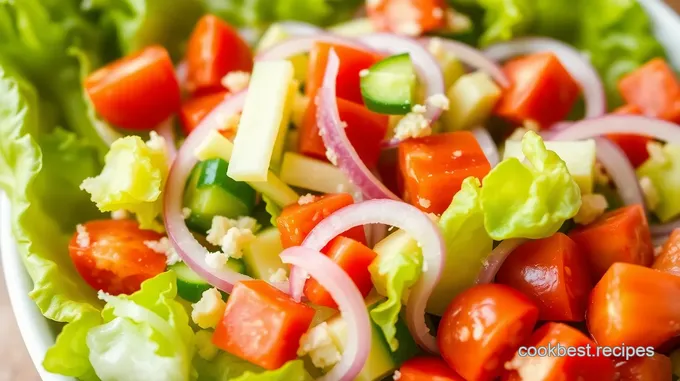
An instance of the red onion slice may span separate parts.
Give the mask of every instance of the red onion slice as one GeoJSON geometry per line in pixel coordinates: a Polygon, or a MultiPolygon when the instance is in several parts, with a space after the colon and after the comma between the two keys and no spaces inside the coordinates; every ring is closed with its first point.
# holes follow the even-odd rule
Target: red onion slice
{"type": "MultiPolygon", "coordinates": [[[[403,230],[417,240],[422,250],[424,260],[423,267],[423,273],[411,290],[406,310],[408,326],[418,344],[434,353],[438,352],[436,341],[425,324],[425,310],[427,302],[440,277],[444,264],[446,248],[438,226],[425,214],[413,206],[403,202],[383,199],[384,200],[371,200],[347,206],[333,213],[324,219],[311,231],[302,244],[302,246],[318,251],[335,237],[354,227],[369,224],[382,224],[396,227],[403,230]]],[[[299,268],[293,267],[290,274],[291,294],[296,300],[300,300],[304,284],[307,278],[307,274],[299,268]]]]}
{"type": "Polygon", "coordinates": [[[301,54],[309,52],[312,48],[315,42],[320,41],[344,45],[363,50],[371,50],[371,48],[359,43],[354,40],[343,37],[325,33],[320,33],[313,36],[305,36],[284,41],[262,52],[255,57],[255,61],[266,60],[286,59],[301,54]]]}
{"type": "Polygon", "coordinates": [[[484,266],[477,278],[475,284],[484,284],[493,282],[494,278],[504,262],[511,253],[528,239],[520,238],[515,239],[509,239],[501,242],[496,246],[484,262],[484,266]]]}
{"type": "Polygon", "coordinates": [[[641,189],[634,169],[624,153],[616,144],[605,138],[596,138],[596,155],[597,159],[603,166],[616,187],[624,205],[632,205],[636,204],[645,205],[644,197],[641,189]]]}
{"type": "Polygon", "coordinates": [[[431,38],[421,38],[420,40],[426,47],[435,40],[442,45],[444,49],[451,52],[462,62],[466,65],[476,70],[480,70],[486,73],[498,84],[503,88],[507,88],[511,85],[510,81],[498,64],[481,51],[466,44],[453,40],[435,37],[431,38]]]}
{"type": "Polygon", "coordinates": [[[488,131],[483,127],[478,127],[472,130],[472,132],[475,136],[485,155],[490,163],[492,168],[496,166],[500,161],[500,156],[496,145],[488,131]]]}
{"type": "Polygon", "coordinates": [[[323,29],[311,24],[302,22],[294,21],[285,21],[277,23],[285,32],[293,37],[298,37],[314,35],[325,33],[323,29]]]}
{"type": "MultiPolygon", "coordinates": [[[[378,51],[384,51],[393,54],[409,53],[410,56],[420,79],[420,84],[425,88],[425,92],[426,99],[431,96],[439,94],[445,94],[445,89],[442,71],[436,59],[420,44],[416,41],[406,37],[383,33],[377,33],[358,37],[359,41],[378,51]]],[[[433,105],[427,105],[427,109],[425,116],[428,120],[432,122],[437,120],[441,114],[442,109],[433,105]]]]}
{"type": "Polygon", "coordinates": [[[317,117],[317,122],[322,139],[328,150],[334,153],[337,158],[337,166],[362,193],[364,199],[387,198],[399,200],[397,196],[384,186],[366,166],[360,158],[348,138],[344,130],[344,123],[340,120],[336,97],[336,79],[339,68],[339,59],[335,51],[331,50],[322,87],[319,91],[316,101],[318,106],[317,117]]]}
{"type": "Polygon", "coordinates": [[[188,76],[188,66],[187,62],[183,60],[176,66],[175,71],[176,76],[181,90],[186,91],[187,82],[188,76]]]}
{"type": "Polygon", "coordinates": [[[171,165],[175,158],[177,154],[177,150],[175,138],[174,123],[174,118],[170,117],[159,125],[157,126],[156,131],[159,136],[163,137],[166,143],[167,150],[168,154],[168,164],[171,165]]]}
{"type": "Polygon", "coordinates": [[[226,267],[222,269],[215,269],[208,266],[205,259],[209,251],[197,241],[186,226],[182,211],[184,190],[186,181],[197,160],[194,155],[195,149],[205,138],[210,131],[218,129],[224,118],[241,111],[247,93],[243,91],[227,98],[208,114],[194,131],[189,135],[180,149],[170,171],[164,192],[164,218],[166,231],[177,253],[190,268],[212,285],[230,294],[234,283],[252,278],[234,271],[226,267]]]}
{"type": "Polygon", "coordinates": [[[553,140],[579,140],[592,138],[612,133],[636,134],[649,136],[662,141],[675,144],[680,144],[680,126],[674,123],[642,116],[630,115],[608,115],[598,118],[578,121],[551,136],[553,140]]]}
{"type": "Polygon", "coordinates": [[[363,369],[371,347],[371,325],[362,295],[355,284],[341,268],[325,255],[307,247],[292,247],[283,251],[280,255],[283,262],[289,264],[306,271],[326,289],[337,304],[344,320],[348,328],[346,342],[341,360],[327,373],[316,380],[321,381],[352,381],[363,369]]]}
{"type": "Polygon", "coordinates": [[[569,45],[553,39],[537,37],[526,37],[496,44],[491,46],[485,50],[486,55],[496,61],[503,61],[516,56],[549,51],[557,55],[562,63],[576,81],[580,84],[585,100],[585,118],[591,118],[601,116],[606,113],[606,98],[603,85],[597,72],[586,57],[569,45]]]}

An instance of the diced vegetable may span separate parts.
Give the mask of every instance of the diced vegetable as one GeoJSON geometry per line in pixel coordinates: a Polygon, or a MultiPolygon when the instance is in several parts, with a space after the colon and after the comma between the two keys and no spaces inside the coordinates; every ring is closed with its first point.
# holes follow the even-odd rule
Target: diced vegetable
{"type": "Polygon", "coordinates": [[[662,58],[655,58],[619,80],[618,87],[621,94],[627,103],[638,106],[645,115],[674,122],[680,123],[680,83],[673,70],[662,58]]]}
{"type": "Polygon", "coordinates": [[[680,229],[675,229],[663,246],[660,252],[653,263],[652,268],[680,276],[680,229]]]}
{"type": "Polygon", "coordinates": [[[223,91],[221,92],[195,97],[183,103],[179,115],[184,134],[188,136],[198,125],[203,119],[211,111],[228,96],[228,92],[223,91]]]}
{"type": "Polygon", "coordinates": [[[624,152],[633,167],[637,168],[649,158],[649,153],[647,149],[648,144],[653,141],[650,137],[632,134],[609,134],[605,136],[618,145],[620,149],[624,152]]]}
{"type": "Polygon", "coordinates": [[[141,51],[113,62],[90,74],[84,81],[84,87],[98,114],[111,123],[119,127],[136,130],[151,130],[179,110],[181,104],[180,89],[175,73],[173,64],[166,50],[160,46],[150,46],[141,51]]]}
{"type": "MultiPolygon", "coordinates": [[[[574,181],[578,184],[582,194],[589,194],[593,192],[595,171],[596,153],[596,148],[595,141],[591,139],[580,141],[549,141],[545,142],[546,148],[556,153],[565,163],[574,181]]],[[[505,144],[504,159],[514,157],[520,160],[524,160],[524,155],[522,151],[522,144],[520,141],[508,140],[505,144]]]]}
{"type": "Polygon", "coordinates": [[[657,154],[653,155],[637,169],[637,174],[639,178],[648,177],[652,182],[660,197],[659,202],[654,208],[653,212],[663,223],[671,220],[680,214],[680,145],[670,144],[666,144],[657,154]]]}
{"type": "MultiPolygon", "coordinates": [[[[300,245],[315,226],[322,220],[337,210],[354,203],[352,196],[346,193],[339,193],[337,194],[329,194],[316,198],[312,202],[300,205],[296,203],[285,208],[277,220],[277,226],[281,234],[281,241],[284,248],[300,245]]],[[[341,235],[366,244],[365,234],[362,225],[351,229],[341,235]]]]}
{"type": "Polygon", "coordinates": [[[367,72],[361,72],[361,91],[364,103],[369,110],[384,114],[404,115],[410,112],[414,104],[417,80],[415,70],[409,54],[405,53],[388,57],[370,67],[367,72]]]}
{"type": "Polygon", "coordinates": [[[277,369],[287,362],[295,359],[300,339],[310,326],[315,313],[314,309],[302,303],[297,303],[286,294],[262,280],[241,281],[235,285],[227,302],[227,306],[223,318],[216,328],[213,337],[213,343],[222,349],[243,359],[269,370],[277,369]]]}
{"type": "Polygon", "coordinates": [[[537,123],[543,128],[548,128],[554,123],[562,120],[568,115],[579,95],[580,89],[577,83],[553,53],[538,53],[514,59],[504,64],[504,70],[512,83],[511,88],[504,93],[495,111],[499,115],[515,122],[521,123],[527,119],[537,123]]]}
{"type": "Polygon", "coordinates": [[[405,199],[423,211],[440,214],[448,207],[454,194],[458,192],[464,179],[472,175],[481,180],[490,170],[490,164],[487,159],[473,134],[469,132],[453,132],[404,141],[398,146],[400,171],[405,181],[405,199]]]}
{"type": "Polygon", "coordinates": [[[531,300],[519,292],[505,285],[493,284],[477,285],[463,292],[452,301],[443,317],[438,330],[438,345],[443,358],[449,366],[466,380],[491,380],[500,376],[506,362],[511,359],[520,344],[530,336],[538,317],[538,308],[531,300]]]}
{"type": "MultiPolygon", "coordinates": [[[[270,48],[292,37],[286,30],[284,26],[278,23],[274,23],[268,28],[260,38],[254,50],[257,54],[264,52],[270,48]]],[[[293,64],[295,75],[295,79],[301,82],[305,82],[307,77],[307,73],[309,62],[308,54],[304,53],[287,58],[293,64]]]]}
{"type": "Polygon", "coordinates": [[[530,348],[546,348],[557,345],[564,350],[574,351],[574,354],[561,354],[544,356],[538,355],[530,355],[517,353],[513,359],[507,364],[502,381],[519,381],[523,380],[550,381],[570,380],[591,381],[614,380],[614,365],[611,359],[602,354],[596,353],[598,344],[576,329],[565,324],[551,322],[542,326],[531,335],[523,350],[530,348]]]}
{"type": "Polygon", "coordinates": [[[332,26],[327,29],[331,32],[342,36],[351,37],[356,37],[377,32],[373,25],[370,19],[366,18],[357,18],[351,20],[340,23],[332,26]]]}
{"type": "MultiPolygon", "coordinates": [[[[211,285],[192,270],[184,263],[181,262],[169,267],[168,269],[174,271],[177,276],[177,294],[183,299],[189,302],[196,303],[201,299],[202,294],[213,286],[211,285]]],[[[241,273],[245,273],[245,266],[242,260],[231,258],[227,262],[226,267],[234,271],[241,273]]]]}
{"type": "Polygon", "coordinates": [[[405,362],[399,370],[399,375],[398,380],[403,381],[465,381],[463,378],[456,374],[441,358],[426,356],[411,358],[405,362]]]}
{"type": "Polygon", "coordinates": [[[474,73],[461,75],[449,89],[447,94],[450,104],[449,109],[443,113],[443,124],[445,129],[449,131],[453,131],[465,129],[469,129],[482,124],[488,118],[497,102],[501,97],[501,90],[486,73],[480,71],[474,73]]]}
{"type": "Polygon", "coordinates": [[[142,282],[159,274],[165,270],[167,257],[164,253],[160,253],[153,249],[148,243],[159,241],[163,236],[153,231],[140,229],[138,223],[133,220],[96,220],[78,226],[77,231],[72,237],[69,243],[68,248],[71,259],[81,277],[95,290],[102,290],[111,295],[130,294],[139,290],[142,282]]]}
{"type": "Polygon", "coordinates": [[[595,282],[616,262],[623,262],[648,266],[652,264],[653,258],[653,248],[647,220],[642,205],[631,205],[606,213],[595,222],[586,226],[580,227],[570,232],[569,236],[574,240],[589,261],[591,273],[595,282]]]}
{"type": "Polygon", "coordinates": [[[438,30],[447,26],[447,11],[448,7],[445,0],[382,0],[380,1],[371,1],[367,2],[367,11],[370,19],[377,30],[384,31],[389,31],[399,34],[410,36],[418,36],[424,33],[438,30]]]}
{"type": "Polygon", "coordinates": [[[617,362],[615,366],[616,376],[614,379],[621,381],[637,381],[641,380],[650,381],[665,381],[672,380],[673,376],[671,359],[664,355],[654,352],[652,357],[648,353],[639,357],[631,358],[627,360],[617,362]]]}
{"type": "Polygon", "coordinates": [[[253,67],[253,57],[250,47],[240,36],[237,30],[214,15],[205,15],[197,23],[188,41],[186,56],[188,71],[187,86],[192,93],[209,93],[224,90],[221,81],[226,74],[232,71],[243,71],[250,72],[253,67]]]}
{"type": "Polygon", "coordinates": [[[291,152],[284,153],[280,176],[282,181],[292,186],[317,192],[326,193],[332,193],[348,191],[354,187],[344,173],[335,166],[323,161],[311,158],[291,152]]]}
{"type": "Polygon", "coordinates": [[[680,334],[680,326],[676,323],[680,314],[680,306],[677,302],[677,296],[680,291],[680,277],[637,265],[626,263],[614,263],[593,289],[587,313],[587,324],[589,332],[600,346],[616,346],[625,345],[629,347],[650,347],[658,348],[680,334]]]}
{"type": "Polygon", "coordinates": [[[228,174],[235,180],[248,181],[266,181],[270,163],[273,168],[279,168],[285,136],[296,91],[293,79],[293,68],[289,61],[262,61],[255,65],[240,121],[238,131],[234,140],[234,148],[228,174]],[[264,103],[268,107],[261,107],[264,103]]]}
{"type": "Polygon", "coordinates": [[[269,281],[272,276],[281,270],[287,271],[287,268],[280,259],[279,255],[283,249],[278,229],[273,227],[263,230],[257,234],[255,240],[250,243],[244,250],[242,259],[246,267],[246,274],[258,279],[269,281]]]}
{"type": "Polygon", "coordinates": [[[611,112],[612,114],[623,115],[643,115],[643,113],[642,109],[638,106],[634,104],[628,104],[621,106],[611,112]]]}
{"type": "Polygon", "coordinates": [[[507,285],[523,293],[536,302],[539,308],[539,320],[574,321],[583,321],[590,291],[594,287],[590,277],[586,258],[575,243],[568,237],[561,233],[557,233],[551,237],[527,242],[515,249],[504,262],[496,277],[496,282],[507,285]]]}
{"type": "Polygon", "coordinates": [[[428,45],[428,50],[435,58],[441,67],[444,77],[444,84],[446,89],[450,89],[457,80],[466,73],[465,67],[455,54],[449,50],[445,49],[440,39],[435,37],[430,39],[430,43],[428,45]]]}

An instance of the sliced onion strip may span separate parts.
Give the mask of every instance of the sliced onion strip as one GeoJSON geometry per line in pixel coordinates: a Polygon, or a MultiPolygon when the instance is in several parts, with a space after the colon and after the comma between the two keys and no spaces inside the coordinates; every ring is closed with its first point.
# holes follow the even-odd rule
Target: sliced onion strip
{"type": "Polygon", "coordinates": [[[634,169],[625,154],[616,144],[605,138],[595,138],[597,160],[603,165],[612,181],[615,185],[622,200],[625,205],[632,205],[636,204],[645,205],[644,197],[641,189],[634,169]]]}
{"type": "Polygon", "coordinates": [[[471,131],[473,133],[489,162],[492,168],[496,166],[500,161],[500,156],[496,145],[488,131],[483,127],[478,127],[471,131]]]}
{"type": "Polygon", "coordinates": [[[654,119],[642,116],[630,115],[608,115],[598,118],[583,120],[572,124],[556,133],[552,137],[553,140],[579,140],[591,138],[613,133],[634,134],[649,136],[662,141],[675,144],[680,144],[680,126],[676,124],[658,119],[654,119]]]}
{"type": "Polygon", "coordinates": [[[293,37],[297,37],[315,35],[325,33],[323,29],[311,24],[297,21],[284,21],[277,24],[289,35],[293,37]]]}
{"type": "Polygon", "coordinates": [[[304,36],[287,40],[275,45],[259,54],[255,58],[256,61],[265,60],[287,59],[300,54],[308,53],[316,42],[320,41],[349,46],[362,50],[370,50],[372,49],[352,39],[325,33],[321,33],[313,36],[304,36]]]}
{"type": "Polygon", "coordinates": [[[490,254],[485,261],[484,265],[477,278],[476,284],[484,284],[493,282],[494,278],[509,255],[520,245],[527,241],[527,239],[519,238],[514,239],[510,239],[502,241],[498,245],[490,254]]]}
{"type": "Polygon", "coordinates": [[[155,130],[165,141],[167,149],[168,155],[168,162],[170,166],[175,158],[177,154],[177,150],[175,138],[174,123],[174,118],[170,117],[159,125],[157,127],[155,130]]]}
{"type": "Polygon", "coordinates": [[[363,369],[371,347],[371,325],[362,294],[354,283],[344,271],[328,257],[315,250],[305,247],[292,247],[283,251],[280,256],[284,263],[290,264],[307,272],[327,290],[337,304],[344,320],[348,328],[346,342],[341,360],[327,373],[316,380],[321,381],[352,381],[363,369]]]}

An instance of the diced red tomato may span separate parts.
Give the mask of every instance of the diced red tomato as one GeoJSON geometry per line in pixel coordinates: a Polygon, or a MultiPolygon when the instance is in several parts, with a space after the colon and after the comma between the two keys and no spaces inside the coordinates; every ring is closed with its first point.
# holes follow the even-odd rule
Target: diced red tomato
{"type": "Polygon", "coordinates": [[[675,229],[672,233],[669,238],[663,246],[661,252],[656,258],[652,266],[653,269],[666,272],[680,276],[680,229],[675,229]]]}
{"type": "Polygon", "coordinates": [[[674,122],[680,122],[680,83],[673,70],[662,58],[656,58],[620,79],[618,86],[620,93],[627,103],[638,106],[645,115],[674,122]]]}
{"type": "Polygon", "coordinates": [[[548,238],[526,242],[513,251],[503,264],[496,277],[496,282],[507,285],[522,292],[536,302],[539,307],[539,320],[580,321],[585,320],[585,312],[588,301],[588,297],[593,285],[590,279],[587,261],[578,247],[570,238],[560,232],[548,238]]]}
{"type": "Polygon", "coordinates": [[[399,370],[400,374],[399,381],[466,381],[454,372],[440,357],[421,356],[412,358],[404,362],[399,370]]]}
{"type": "Polygon", "coordinates": [[[142,282],[155,276],[165,271],[167,258],[163,253],[159,253],[151,249],[145,242],[160,240],[163,236],[151,230],[141,230],[137,222],[133,220],[96,220],[82,225],[69,242],[69,254],[79,274],[94,290],[102,290],[112,295],[129,294],[139,290],[142,282]]]}
{"type": "MultiPolygon", "coordinates": [[[[347,124],[345,131],[350,142],[366,166],[372,168],[376,166],[381,151],[380,146],[387,132],[389,116],[372,112],[362,105],[339,98],[337,98],[337,102],[340,119],[347,124]]],[[[306,111],[300,131],[299,145],[298,149],[301,154],[322,160],[327,161],[326,147],[320,135],[316,119],[316,106],[311,102],[306,111]]]]}
{"type": "Polygon", "coordinates": [[[621,106],[616,109],[612,111],[612,114],[621,115],[643,115],[643,113],[642,109],[638,106],[634,104],[627,104],[622,106],[621,106]]]}
{"type": "Polygon", "coordinates": [[[451,302],[441,320],[438,331],[438,345],[442,356],[448,365],[467,381],[490,381],[500,376],[505,364],[513,355],[520,344],[530,336],[538,317],[538,307],[526,296],[508,286],[497,284],[486,284],[473,287],[461,293],[451,302]]]}
{"type": "Polygon", "coordinates": [[[195,97],[185,102],[182,106],[180,113],[180,118],[185,135],[188,136],[198,125],[203,119],[211,111],[227,97],[229,93],[226,90],[221,92],[195,97]]]}
{"type": "Polygon", "coordinates": [[[370,19],[377,30],[382,31],[390,31],[398,34],[402,34],[412,36],[418,36],[427,32],[443,29],[447,26],[447,19],[446,14],[448,7],[445,0],[378,0],[367,2],[367,12],[370,19]]]}
{"type": "Polygon", "coordinates": [[[287,362],[295,359],[301,336],[309,329],[315,314],[315,310],[303,303],[297,303],[286,294],[262,280],[249,280],[237,283],[228,299],[224,316],[215,329],[212,341],[217,347],[263,368],[271,370],[277,369],[287,362]]]}
{"type": "MultiPolygon", "coordinates": [[[[328,194],[321,197],[316,197],[314,202],[309,203],[302,205],[295,204],[285,207],[281,214],[277,219],[277,226],[281,234],[281,241],[284,248],[301,245],[305,238],[319,222],[334,212],[346,206],[353,204],[353,200],[352,196],[346,193],[341,193],[337,194],[328,194]]],[[[362,226],[358,226],[347,231],[341,235],[354,240],[366,245],[366,240],[365,233],[362,226]]]]}
{"type": "Polygon", "coordinates": [[[633,134],[607,134],[606,136],[612,141],[619,146],[619,147],[625,154],[632,165],[637,168],[649,158],[649,154],[647,148],[647,144],[652,141],[652,138],[645,136],[633,134]]]}
{"type": "Polygon", "coordinates": [[[187,68],[187,88],[194,94],[205,94],[224,90],[221,81],[226,74],[232,71],[242,71],[251,72],[254,64],[252,51],[248,45],[240,36],[237,30],[214,15],[205,15],[197,23],[188,41],[186,56],[187,68]]]}
{"type": "Polygon", "coordinates": [[[507,366],[507,370],[503,376],[502,381],[520,381],[524,380],[541,381],[564,381],[568,380],[579,381],[602,381],[614,379],[614,365],[612,360],[596,352],[596,344],[588,337],[576,329],[565,324],[551,322],[540,327],[523,346],[523,350],[530,348],[543,351],[549,351],[552,346],[554,353],[540,354],[529,356],[525,353],[517,353],[507,366]],[[565,353],[558,353],[557,347],[558,343],[565,353]],[[570,355],[567,351],[574,351],[570,355]]]}
{"type": "Polygon", "coordinates": [[[571,110],[580,93],[580,87],[554,54],[549,53],[538,53],[514,59],[506,63],[503,68],[512,83],[511,89],[505,91],[495,109],[495,113],[514,122],[521,123],[527,119],[537,123],[543,128],[548,128],[555,123],[564,119],[571,110]]]}
{"type": "Polygon", "coordinates": [[[595,282],[616,262],[625,262],[647,266],[651,265],[654,257],[650,231],[644,210],[641,205],[631,205],[606,213],[593,223],[573,230],[569,235],[584,252],[590,264],[591,273],[595,282]]]}
{"type": "Polygon", "coordinates": [[[181,104],[181,93],[172,62],[165,48],[158,46],[150,46],[138,52],[115,61],[91,73],[84,81],[84,87],[98,114],[107,121],[118,127],[135,130],[151,130],[178,110],[181,104]]]}
{"type": "MultiPolygon", "coordinates": [[[[337,237],[332,240],[324,251],[328,257],[346,272],[360,291],[364,298],[368,295],[373,287],[373,285],[368,267],[378,255],[375,252],[363,244],[352,239],[344,237],[337,237]]],[[[315,304],[337,309],[337,305],[327,290],[321,286],[317,280],[312,278],[308,280],[305,284],[304,292],[309,301],[315,304]]]]}
{"type": "Polygon", "coordinates": [[[671,381],[673,377],[672,366],[670,358],[656,352],[653,356],[649,356],[635,357],[625,361],[619,361],[616,365],[616,376],[614,379],[618,381],[671,381]]]}
{"type": "Polygon", "coordinates": [[[592,291],[587,314],[587,323],[589,331],[598,344],[604,346],[619,346],[624,344],[630,347],[659,347],[680,334],[680,305],[676,297],[680,294],[680,277],[637,265],[625,263],[614,263],[592,291]]]}
{"type": "Polygon", "coordinates": [[[464,179],[470,176],[474,176],[481,180],[490,170],[490,164],[474,135],[467,131],[455,132],[440,134],[404,141],[398,147],[400,171],[405,183],[405,199],[423,211],[441,214],[449,205],[454,195],[461,189],[461,185],[464,179]]]}

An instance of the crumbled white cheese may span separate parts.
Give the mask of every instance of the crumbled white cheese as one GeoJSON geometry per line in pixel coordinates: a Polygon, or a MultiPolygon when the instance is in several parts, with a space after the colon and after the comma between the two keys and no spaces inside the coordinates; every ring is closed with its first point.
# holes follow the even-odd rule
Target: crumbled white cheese
{"type": "Polygon", "coordinates": [[[220,246],[229,229],[235,227],[242,229],[254,230],[257,226],[257,222],[254,218],[247,216],[242,216],[235,219],[231,219],[221,216],[215,216],[212,220],[211,228],[207,232],[206,240],[213,245],[220,246]]]}
{"type": "Polygon", "coordinates": [[[648,152],[650,156],[649,160],[653,161],[659,164],[665,164],[669,161],[663,150],[663,145],[657,142],[648,142],[646,147],[648,152]]]}
{"type": "Polygon", "coordinates": [[[215,288],[211,288],[203,292],[201,299],[196,303],[192,305],[192,320],[200,327],[204,329],[213,328],[217,325],[224,314],[226,308],[226,304],[222,299],[220,292],[215,288]]]}
{"type": "Polygon", "coordinates": [[[288,277],[284,268],[279,268],[274,272],[270,274],[269,281],[271,283],[283,283],[288,282],[288,277]]]}
{"type": "Polygon", "coordinates": [[[424,105],[419,104],[415,104],[412,108],[411,112],[414,113],[424,114],[427,110],[426,106],[424,105]]]}
{"type": "Polygon", "coordinates": [[[332,164],[337,166],[337,155],[334,151],[329,148],[326,151],[326,156],[327,158],[332,164]]]}
{"type": "Polygon", "coordinates": [[[191,215],[192,214],[192,210],[189,208],[188,207],[184,207],[182,210],[182,215],[184,219],[188,219],[191,215]]]}
{"type": "Polygon", "coordinates": [[[582,204],[578,212],[574,217],[575,222],[582,225],[586,225],[594,221],[603,214],[608,206],[606,198],[600,194],[588,194],[582,196],[582,204]]]}
{"type": "Polygon", "coordinates": [[[449,9],[446,14],[447,26],[450,31],[455,32],[462,32],[470,30],[473,26],[472,21],[469,17],[463,14],[454,11],[449,9]]]}
{"type": "Polygon", "coordinates": [[[166,156],[168,151],[167,147],[167,143],[164,137],[160,136],[157,132],[152,130],[150,131],[149,140],[145,143],[150,149],[161,152],[166,156]]]}
{"type": "Polygon", "coordinates": [[[170,243],[169,239],[166,237],[164,237],[159,240],[155,241],[144,241],[143,244],[158,254],[162,254],[166,256],[166,264],[170,266],[175,264],[181,261],[181,259],[170,243]]]}
{"type": "Polygon", "coordinates": [[[229,256],[220,251],[215,252],[210,252],[206,254],[205,260],[207,265],[211,268],[218,270],[224,268],[229,258],[229,256]]]}
{"type": "Polygon", "coordinates": [[[311,203],[315,201],[315,196],[309,193],[308,194],[301,196],[300,197],[298,200],[298,204],[301,205],[305,205],[311,203]]]}
{"type": "Polygon", "coordinates": [[[421,26],[417,22],[413,20],[408,20],[410,21],[403,22],[399,24],[394,28],[394,32],[398,34],[413,37],[419,36],[422,32],[421,26]]]}
{"type": "Polygon", "coordinates": [[[364,69],[360,71],[359,74],[360,77],[364,77],[370,74],[370,71],[368,69],[364,69]]]}
{"type": "Polygon", "coordinates": [[[645,176],[639,179],[639,183],[644,196],[645,201],[647,206],[650,210],[655,210],[658,206],[661,200],[657,189],[652,181],[649,177],[645,176]]]}
{"type": "Polygon", "coordinates": [[[248,87],[250,79],[250,73],[242,71],[231,71],[224,76],[221,81],[221,84],[231,92],[234,93],[239,92],[243,90],[248,87]]]}
{"type": "Polygon", "coordinates": [[[214,359],[217,355],[219,350],[217,346],[212,343],[212,332],[207,330],[201,330],[195,333],[195,342],[198,355],[202,358],[208,361],[214,359]]]}
{"type": "Polygon", "coordinates": [[[401,379],[401,374],[399,370],[395,370],[395,371],[392,378],[393,378],[393,380],[397,381],[401,379]]]}
{"type": "Polygon", "coordinates": [[[421,207],[425,208],[429,208],[431,205],[431,201],[427,199],[423,198],[422,198],[418,196],[418,203],[421,207]]]}
{"type": "Polygon", "coordinates": [[[450,102],[447,96],[443,94],[439,93],[440,94],[435,94],[431,96],[426,99],[426,104],[443,110],[449,110],[450,106],[450,102]]]}
{"type": "Polygon", "coordinates": [[[444,11],[441,7],[437,7],[432,10],[432,17],[436,19],[442,19],[444,16],[444,11]]]}
{"type": "Polygon", "coordinates": [[[601,185],[608,185],[610,181],[610,179],[606,173],[601,163],[597,162],[596,162],[595,166],[594,177],[595,183],[601,185]]]}
{"type": "Polygon", "coordinates": [[[452,153],[452,157],[455,158],[453,159],[458,158],[462,156],[462,151],[460,150],[456,150],[452,153]]]}
{"type": "Polygon", "coordinates": [[[421,112],[411,112],[401,119],[394,130],[394,138],[400,141],[406,139],[427,136],[431,135],[432,131],[431,125],[421,112]]]}
{"type": "Polygon", "coordinates": [[[130,215],[127,211],[123,209],[119,209],[112,212],[111,213],[111,218],[114,220],[124,220],[129,218],[131,216],[130,215]]]}
{"type": "Polygon", "coordinates": [[[341,359],[341,354],[337,348],[333,345],[328,345],[317,349],[309,353],[309,356],[314,366],[320,369],[324,369],[332,366],[338,363],[341,359]]]}
{"type": "Polygon", "coordinates": [[[84,226],[80,224],[79,223],[76,227],[77,234],[76,241],[78,245],[79,246],[84,248],[90,245],[90,238],[89,234],[84,226]]]}
{"type": "Polygon", "coordinates": [[[302,94],[298,93],[295,97],[291,114],[291,118],[294,125],[298,127],[301,127],[304,121],[305,115],[308,108],[310,102],[310,98],[302,94]]]}
{"type": "Polygon", "coordinates": [[[333,342],[326,322],[323,322],[312,328],[301,337],[300,341],[300,345],[297,352],[298,356],[309,355],[312,362],[317,368],[325,368],[335,364],[340,360],[340,354],[333,342]]]}
{"type": "Polygon", "coordinates": [[[228,256],[233,258],[240,259],[242,256],[242,252],[243,248],[253,241],[256,238],[251,229],[241,228],[235,226],[229,229],[226,234],[222,239],[221,244],[222,252],[228,256]]]}

